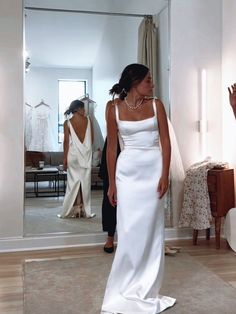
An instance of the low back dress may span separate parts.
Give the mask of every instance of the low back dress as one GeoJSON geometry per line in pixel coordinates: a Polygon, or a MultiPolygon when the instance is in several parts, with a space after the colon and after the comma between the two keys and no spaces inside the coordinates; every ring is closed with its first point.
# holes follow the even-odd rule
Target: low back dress
{"type": "Polygon", "coordinates": [[[66,192],[63,204],[63,213],[61,214],[61,218],[72,217],[76,214],[73,206],[76,199],[78,195],[80,188],[82,193],[83,203],[84,210],[87,217],[90,217],[91,213],[91,176],[92,154],[92,150],[91,127],[90,120],[87,116],[88,122],[84,140],[85,141],[81,142],[76,133],[72,125],[68,119],[68,125],[70,133],[70,140],[67,161],[68,166],[67,171],[67,183],[66,192]]]}

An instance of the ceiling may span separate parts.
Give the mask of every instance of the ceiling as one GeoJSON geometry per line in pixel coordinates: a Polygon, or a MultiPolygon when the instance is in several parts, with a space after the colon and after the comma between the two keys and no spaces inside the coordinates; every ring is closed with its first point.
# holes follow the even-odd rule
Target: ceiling
{"type": "Polygon", "coordinates": [[[102,15],[54,12],[34,11],[26,10],[25,29],[25,46],[30,58],[31,66],[40,67],[80,67],[89,68],[93,66],[100,43],[102,39],[104,29],[106,24],[107,16],[102,15]]]}
{"type": "MultiPolygon", "coordinates": [[[[111,17],[107,15],[58,12],[40,11],[25,9],[25,47],[29,55],[31,67],[47,67],[90,68],[94,65],[97,53],[102,40],[107,21],[111,17]]],[[[25,0],[25,7],[60,8],[75,10],[80,10],[106,12],[117,12],[141,14],[151,14],[159,12],[167,5],[167,0],[145,0],[145,4],[142,0],[85,0],[25,0]]]]}

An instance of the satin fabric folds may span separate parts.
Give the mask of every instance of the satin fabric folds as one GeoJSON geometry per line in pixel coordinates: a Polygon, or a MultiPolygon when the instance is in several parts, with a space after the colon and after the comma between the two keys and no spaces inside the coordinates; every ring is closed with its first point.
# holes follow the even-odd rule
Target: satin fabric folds
{"type": "Polygon", "coordinates": [[[116,107],[116,118],[121,139],[122,139],[124,147],[118,158],[116,172],[117,198],[117,222],[118,244],[110,274],[108,280],[102,307],[101,314],[136,314],[140,313],[147,314],[154,314],[159,313],[176,303],[174,298],[159,295],[164,269],[164,215],[162,201],[158,197],[157,188],[162,169],[162,157],[159,145],[159,136],[157,123],[156,108],[155,102],[153,102],[154,116],[145,120],[137,121],[125,121],[119,120],[119,116],[118,107],[116,107]]]}
{"type": "Polygon", "coordinates": [[[72,125],[68,119],[68,125],[70,132],[70,141],[68,153],[67,185],[66,189],[66,193],[63,204],[63,213],[61,214],[61,218],[65,218],[72,217],[75,213],[74,206],[73,206],[78,195],[80,188],[81,188],[84,210],[86,214],[86,217],[90,217],[91,213],[91,176],[92,154],[92,150],[91,129],[90,120],[88,117],[88,122],[84,140],[83,143],[80,141],[74,130],[72,125]]]}

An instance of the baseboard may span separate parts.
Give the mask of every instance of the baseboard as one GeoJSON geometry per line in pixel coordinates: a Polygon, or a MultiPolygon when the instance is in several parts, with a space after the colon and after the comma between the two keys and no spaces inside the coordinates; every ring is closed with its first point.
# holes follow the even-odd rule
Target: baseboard
{"type": "MultiPolygon", "coordinates": [[[[72,247],[93,246],[99,245],[103,245],[106,239],[107,233],[95,233],[93,234],[51,234],[39,236],[30,236],[18,238],[8,238],[0,239],[0,252],[13,252],[20,251],[39,250],[52,249],[72,247]]],[[[192,238],[192,228],[165,228],[165,240],[189,239],[192,238]]],[[[204,230],[199,232],[199,237],[203,237],[205,235],[204,230]]],[[[210,231],[213,232],[213,230],[210,231]]]]}

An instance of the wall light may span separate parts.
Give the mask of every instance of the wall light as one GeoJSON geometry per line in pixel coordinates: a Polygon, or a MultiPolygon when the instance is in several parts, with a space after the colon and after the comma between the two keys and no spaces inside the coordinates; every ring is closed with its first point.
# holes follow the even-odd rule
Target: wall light
{"type": "Polygon", "coordinates": [[[207,134],[208,130],[207,111],[207,76],[206,69],[202,69],[201,74],[201,96],[200,115],[199,126],[200,138],[201,156],[202,158],[206,158],[207,152],[207,134]]]}

